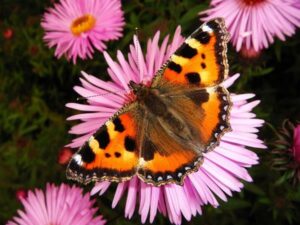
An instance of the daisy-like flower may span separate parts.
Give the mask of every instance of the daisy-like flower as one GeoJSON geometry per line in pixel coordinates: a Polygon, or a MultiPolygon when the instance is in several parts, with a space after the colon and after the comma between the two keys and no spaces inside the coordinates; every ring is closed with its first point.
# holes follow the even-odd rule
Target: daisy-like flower
{"type": "Polygon", "coordinates": [[[277,135],[277,139],[274,144],[274,149],[272,150],[273,156],[273,168],[277,170],[283,171],[285,180],[288,179],[292,180],[293,184],[298,184],[300,181],[300,124],[296,125],[289,121],[290,120],[285,120],[282,125],[282,128],[278,131],[277,135]]]}
{"type": "MultiPolygon", "coordinates": [[[[116,206],[122,196],[127,195],[125,210],[125,216],[131,218],[139,202],[138,211],[144,224],[148,217],[150,222],[154,221],[157,212],[164,214],[172,223],[180,224],[183,216],[186,220],[191,220],[192,216],[202,213],[201,206],[209,204],[217,208],[218,204],[216,196],[226,202],[228,196],[232,196],[233,191],[239,192],[243,187],[241,179],[249,182],[253,181],[245,168],[258,163],[258,158],[256,154],[246,149],[245,145],[257,148],[265,148],[264,144],[257,138],[258,127],[262,126],[263,120],[257,119],[251,111],[260,101],[247,102],[250,98],[254,97],[254,94],[244,94],[240,95],[230,94],[233,104],[230,122],[233,130],[225,134],[221,139],[220,145],[211,152],[204,155],[204,162],[197,172],[190,174],[185,178],[183,186],[172,184],[156,187],[145,183],[135,176],[129,181],[119,183],[112,203],[112,207],[116,206]]],[[[70,133],[81,136],[73,140],[69,147],[79,147],[126,102],[126,94],[129,90],[128,83],[131,79],[136,82],[146,82],[152,79],[156,72],[169,58],[172,53],[184,42],[180,34],[180,28],[177,28],[172,41],[168,44],[169,37],[164,38],[163,43],[159,45],[160,32],[157,32],[153,39],[148,41],[146,55],[144,56],[137,37],[134,37],[134,44],[130,46],[130,50],[127,61],[122,53],[118,50],[117,57],[118,61],[113,61],[106,52],[104,55],[109,66],[108,72],[112,80],[111,82],[105,82],[82,71],[82,86],[76,86],[74,90],[83,96],[100,95],[87,99],[89,104],[68,103],[67,107],[85,112],[68,118],[70,120],[81,120],[81,123],[71,128],[70,133]],[[101,95],[108,92],[112,94],[101,95]]],[[[111,182],[101,182],[96,184],[91,193],[102,195],[110,186],[111,182]]],[[[235,75],[223,82],[223,86],[228,87],[232,85],[239,75],[235,75]]]]}
{"type": "Polygon", "coordinates": [[[74,186],[71,187],[67,185],[63,184],[58,187],[52,184],[48,184],[45,192],[41,190],[37,189],[28,192],[27,197],[20,199],[24,207],[24,210],[18,210],[18,216],[16,216],[11,220],[7,222],[7,225],[59,225],[104,225],[105,223],[101,216],[93,217],[98,208],[93,208],[94,201],[90,201],[90,195],[88,194],[82,195],[82,189],[74,186]]]}
{"type": "Polygon", "coordinates": [[[61,0],[60,2],[55,4],[53,8],[49,8],[43,17],[41,25],[45,31],[44,39],[50,48],[56,46],[55,55],[59,59],[64,53],[68,59],[72,59],[75,65],[78,56],[82,59],[91,58],[94,52],[94,48],[102,52],[106,49],[105,42],[109,40],[115,40],[121,37],[124,24],[124,18],[120,0],[61,0]]]}
{"type": "Polygon", "coordinates": [[[237,51],[243,50],[243,52],[249,51],[251,53],[244,55],[253,55],[253,51],[258,52],[267,47],[274,42],[274,36],[285,42],[286,36],[292,36],[295,32],[296,28],[300,26],[300,9],[299,0],[222,0],[211,0],[211,8],[205,11],[200,13],[201,15],[206,14],[207,16],[201,19],[206,21],[216,17],[224,17],[226,24],[231,35],[231,40],[237,51]]]}
{"type": "Polygon", "coordinates": [[[293,140],[293,155],[295,160],[298,164],[300,167],[300,124],[299,124],[295,127],[294,131],[293,140]]]}

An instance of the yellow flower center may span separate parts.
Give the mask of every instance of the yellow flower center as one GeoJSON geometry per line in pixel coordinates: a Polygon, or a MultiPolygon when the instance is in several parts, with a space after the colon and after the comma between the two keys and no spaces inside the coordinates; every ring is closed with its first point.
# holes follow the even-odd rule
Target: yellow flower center
{"type": "Polygon", "coordinates": [[[241,0],[247,5],[256,5],[254,4],[260,3],[266,0],[241,0]]]}
{"type": "Polygon", "coordinates": [[[74,20],[71,25],[71,31],[75,36],[79,36],[81,33],[86,32],[90,30],[95,26],[96,20],[92,15],[88,14],[86,14],[74,20]]]}

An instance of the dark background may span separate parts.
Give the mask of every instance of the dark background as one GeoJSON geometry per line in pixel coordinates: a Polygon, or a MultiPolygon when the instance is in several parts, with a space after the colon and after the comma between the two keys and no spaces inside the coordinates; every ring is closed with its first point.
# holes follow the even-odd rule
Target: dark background
{"type": "MultiPolygon", "coordinates": [[[[76,101],[77,96],[72,88],[79,83],[80,69],[104,79],[108,78],[106,71],[107,65],[102,54],[98,51],[92,60],[85,61],[79,60],[76,66],[63,58],[59,60],[53,56],[54,49],[48,49],[42,41],[43,31],[40,25],[41,18],[46,8],[52,5],[51,1],[31,0],[0,0],[0,7],[0,162],[0,225],[4,223],[13,216],[21,205],[15,196],[17,190],[22,189],[44,188],[47,181],[59,184],[63,182],[70,183],[65,177],[65,166],[58,165],[57,158],[59,152],[73,137],[68,134],[68,130],[73,124],[64,120],[75,112],[65,107],[65,103],[76,101]],[[5,37],[4,32],[10,29],[14,32],[10,38],[5,37]]],[[[300,30],[284,42],[278,40],[256,59],[246,59],[229,47],[229,61],[232,74],[239,72],[241,77],[230,90],[240,93],[256,93],[256,98],[262,101],[255,111],[259,118],[265,119],[266,123],[259,135],[270,148],[266,150],[255,150],[260,157],[260,164],[250,169],[254,182],[246,185],[242,193],[237,193],[217,209],[208,206],[204,207],[203,215],[193,218],[191,222],[183,222],[183,224],[203,224],[208,225],[243,224],[300,224],[300,187],[292,184],[282,173],[272,170],[270,149],[275,138],[275,131],[286,117],[294,121],[299,120],[300,104],[300,30]]],[[[208,1],[194,1],[190,0],[176,1],[133,1],[123,1],[126,24],[123,38],[118,41],[108,43],[108,52],[114,59],[117,49],[126,52],[135,32],[135,26],[139,28],[139,38],[145,48],[148,37],[152,37],[158,29],[162,31],[162,36],[173,33],[177,25],[181,25],[184,36],[189,34],[200,25],[198,13],[208,7],[208,1]]],[[[111,224],[140,224],[139,214],[135,213],[133,219],[129,220],[124,219],[124,203],[118,205],[115,209],[111,209],[111,201],[115,189],[111,188],[105,195],[98,199],[99,210],[111,224]]],[[[159,215],[153,224],[168,224],[168,220],[159,215]]],[[[87,186],[86,191],[91,189],[87,186]]]]}

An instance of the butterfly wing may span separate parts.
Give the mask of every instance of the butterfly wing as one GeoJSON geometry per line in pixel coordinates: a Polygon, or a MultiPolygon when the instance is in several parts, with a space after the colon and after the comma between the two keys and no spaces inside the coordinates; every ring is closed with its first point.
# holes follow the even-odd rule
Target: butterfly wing
{"type": "Polygon", "coordinates": [[[226,55],[227,47],[227,43],[229,40],[229,35],[226,29],[224,19],[218,18],[203,24],[192,35],[188,37],[179,49],[171,56],[169,61],[165,65],[161,72],[154,78],[152,85],[154,87],[159,85],[161,79],[174,83],[192,85],[200,87],[208,87],[218,84],[228,77],[228,64],[226,55]]]}
{"type": "Polygon", "coordinates": [[[232,104],[230,98],[229,93],[226,89],[221,86],[216,86],[208,88],[200,89],[194,88],[186,89],[182,89],[182,92],[175,92],[172,94],[173,90],[170,90],[170,94],[164,94],[163,96],[169,99],[171,99],[171,103],[176,111],[182,115],[182,116],[188,124],[192,124],[198,132],[200,136],[200,140],[199,140],[204,148],[200,151],[207,152],[213,149],[218,144],[221,137],[224,133],[231,130],[229,122],[230,111],[232,104]]]}
{"type": "MultiPolygon", "coordinates": [[[[172,112],[180,117],[184,123],[185,131],[178,128],[165,129],[168,118],[153,118],[146,116],[148,123],[145,127],[147,131],[143,138],[143,142],[141,145],[141,161],[137,170],[138,176],[146,182],[151,183],[157,186],[168,183],[173,183],[182,184],[186,175],[197,170],[203,161],[203,153],[213,150],[215,146],[219,143],[220,137],[227,131],[231,129],[228,122],[229,118],[229,112],[231,105],[227,90],[221,87],[213,87],[205,89],[182,89],[181,93],[161,95],[161,98],[172,112]],[[192,135],[186,135],[190,130],[192,135]]],[[[171,91],[167,93],[172,93],[172,89],[171,91]]]]}
{"type": "Polygon", "coordinates": [[[230,130],[229,117],[231,102],[228,91],[220,83],[228,77],[227,46],[229,39],[229,34],[226,29],[224,19],[218,18],[207,22],[201,26],[191,35],[185,41],[179,49],[171,56],[169,61],[165,65],[156,75],[151,85],[151,88],[158,89],[162,96],[174,100],[169,104],[174,106],[176,111],[180,112],[185,115],[187,122],[199,124],[198,130],[200,133],[202,142],[211,149],[216,146],[220,138],[226,131],[230,130]],[[200,119],[192,110],[187,110],[191,101],[197,104],[201,104],[199,108],[194,110],[200,110],[203,112],[200,119]]]}
{"type": "MultiPolygon", "coordinates": [[[[192,171],[196,171],[203,161],[203,154],[214,149],[219,142],[222,135],[226,132],[230,130],[229,119],[229,114],[231,106],[230,96],[227,90],[219,84],[228,77],[228,66],[226,54],[229,35],[225,27],[224,20],[220,18],[208,22],[204,24],[185,40],[184,44],[172,55],[170,59],[157,74],[152,82],[151,87],[159,92],[161,98],[174,113],[180,115],[188,129],[194,131],[197,135],[192,137],[189,141],[183,141],[185,137],[177,138],[169,134],[176,132],[175,130],[165,133],[158,122],[149,118],[150,124],[148,127],[149,134],[145,137],[141,157],[144,161],[138,170],[138,174],[144,181],[158,185],[169,183],[173,183],[182,184],[185,176],[192,171]]],[[[180,132],[179,136],[184,136],[186,132],[180,132]]]]}
{"type": "Polygon", "coordinates": [[[144,182],[159,186],[168,183],[172,183],[183,184],[184,179],[187,174],[198,169],[199,165],[202,163],[203,155],[188,145],[184,146],[184,142],[180,141],[164,129],[160,122],[156,119],[148,118],[147,132],[143,138],[140,152],[141,152],[139,165],[137,170],[137,174],[144,182]]]}
{"type": "Polygon", "coordinates": [[[67,176],[70,179],[76,180],[82,183],[86,184],[92,181],[101,181],[105,180],[119,182],[129,180],[136,172],[136,167],[138,162],[139,156],[136,145],[137,132],[138,126],[135,119],[137,108],[137,103],[133,103],[128,106],[126,106],[115,115],[108,121],[92,136],[89,139],[78,151],[73,157],[68,165],[67,176]]]}

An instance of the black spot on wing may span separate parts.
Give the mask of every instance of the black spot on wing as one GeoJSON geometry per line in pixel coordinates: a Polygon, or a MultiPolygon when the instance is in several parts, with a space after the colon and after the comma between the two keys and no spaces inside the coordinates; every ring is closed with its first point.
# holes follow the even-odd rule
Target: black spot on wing
{"type": "Polygon", "coordinates": [[[117,158],[121,157],[121,153],[117,152],[114,153],[114,154],[116,158],[117,158]]]}
{"type": "Polygon", "coordinates": [[[168,65],[168,68],[178,73],[180,73],[182,71],[182,67],[178,64],[174,63],[176,62],[170,61],[168,65]]]}
{"type": "Polygon", "coordinates": [[[218,23],[221,23],[216,21],[220,21],[218,19],[216,20],[212,20],[206,23],[206,25],[210,27],[211,29],[216,30],[220,30],[220,24],[218,23]]]}
{"type": "Polygon", "coordinates": [[[186,78],[190,84],[200,84],[201,78],[200,80],[200,75],[198,73],[194,72],[192,72],[185,74],[185,76],[186,78]]]}
{"type": "Polygon", "coordinates": [[[105,149],[108,145],[110,141],[109,133],[108,133],[106,125],[103,125],[97,133],[96,132],[95,138],[99,143],[100,148],[105,149]]]}
{"type": "Polygon", "coordinates": [[[208,32],[200,30],[199,32],[195,33],[192,37],[199,41],[202,44],[208,44],[210,40],[211,37],[210,36],[208,32]]]}
{"type": "Polygon", "coordinates": [[[206,57],[206,56],[203,52],[201,55],[202,60],[203,59],[207,58],[206,57]]]}
{"type": "Polygon", "coordinates": [[[188,59],[195,57],[193,56],[197,55],[197,49],[192,48],[192,47],[185,43],[174,53],[178,56],[181,56],[185,58],[190,58],[188,59]]]}
{"type": "Polygon", "coordinates": [[[201,66],[204,70],[206,68],[206,64],[202,62],[201,65],[201,66]]]}
{"type": "Polygon", "coordinates": [[[82,157],[82,161],[86,163],[90,163],[94,161],[95,159],[96,154],[95,156],[95,154],[90,147],[86,144],[80,151],[79,153],[81,156],[82,157]]]}
{"type": "Polygon", "coordinates": [[[120,117],[117,117],[112,121],[115,127],[115,129],[114,130],[119,132],[123,132],[125,129],[120,119],[118,118],[120,117]]]}
{"type": "Polygon", "coordinates": [[[186,96],[190,98],[196,105],[201,106],[201,104],[207,102],[209,99],[209,93],[204,89],[200,89],[202,90],[198,90],[187,93],[186,96]]]}
{"type": "Polygon", "coordinates": [[[143,147],[143,152],[141,157],[144,158],[145,161],[149,161],[153,159],[154,157],[155,147],[152,141],[148,140],[145,140],[143,147]]]}
{"type": "Polygon", "coordinates": [[[109,153],[105,153],[105,157],[108,158],[112,157],[111,156],[109,153]]]}
{"type": "Polygon", "coordinates": [[[124,143],[125,147],[126,150],[132,152],[135,150],[136,146],[135,140],[128,136],[126,136],[125,139],[124,143]]]}
{"type": "Polygon", "coordinates": [[[72,159],[70,162],[69,167],[70,170],[75,171],[79,170],[80,166],[81,165],[77,165],[79,164],[75,161],[77,160],[72,159]]]}

